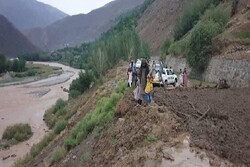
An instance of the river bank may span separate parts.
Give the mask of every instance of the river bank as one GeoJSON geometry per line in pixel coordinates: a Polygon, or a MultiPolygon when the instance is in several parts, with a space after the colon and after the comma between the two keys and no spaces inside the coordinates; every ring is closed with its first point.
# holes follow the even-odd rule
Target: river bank
{"type": "Polygon", "coordinates": [[[7,126],[12,125],[18,123],[29,123],[32,128],[33,133],[34,133],[31,139],[27,141],[14,146],[7,150],[0,150],[0,167],[8,167],[14,164],[15,161],[23,156],[28,153],[33,144],[38,143],[48,131],[47,127],[43,120],[43,116],[45,111],[55,104],[56,101],[60,98],[64,100],[68,100],[68,93],[64,92],[62,88],[68,89],[72,81],[73,80],[78,77],[79,70],[56,63],[35,62],[41,64],[46,64],[52,66],[61,67],[63,71],[62,75],[50,77],[49,78],[33,82],[21,85],[17,85],[2,87],[0,87],[0,128],[0,137],[1,139],[4,130],[7,126]],[[4,160],[2,158],[10,155],[14,156],[4,160]]]}

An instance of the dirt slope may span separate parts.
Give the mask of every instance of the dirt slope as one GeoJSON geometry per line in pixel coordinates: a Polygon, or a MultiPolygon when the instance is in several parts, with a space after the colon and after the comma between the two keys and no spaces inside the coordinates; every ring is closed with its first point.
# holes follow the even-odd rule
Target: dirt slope
{"type": "Polygon", "coordinates": [[[153,56],[159,56],[161,44],[168,38],[173,36],[173,27],[177,17],[181,10],[183,0],[155,0],[155,1],[145,12],[139,20],[138,23],[137,30],[142,40],[148,42],[152,50],[153,56]]]}

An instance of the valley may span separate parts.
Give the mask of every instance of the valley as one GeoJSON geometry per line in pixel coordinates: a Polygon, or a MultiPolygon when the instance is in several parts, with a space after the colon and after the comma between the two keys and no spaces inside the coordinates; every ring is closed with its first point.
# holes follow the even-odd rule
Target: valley
{"type": "Polygon", "coordinates": [[[75,79],[78,75],[79,70],[74,69],[60,64],[54,63],[45,63],[39,62],[45,64],[52,66],[60,67],[63,69],[63,73],[61,75],[38,81],[22,85],[17,85],[4,87],[0,87],[0,113],[1,117],[0,126],[0,134],[3,134],[4,129],[8,126],[18,123],[29,123],[32,128],[33,133],[34,133],[31,139],[25,142],[16,145],[6,150],[2,150],[0,147],[0,166],[8,167],[14,164],[14,161],[22,157],[29,152],[32,145],[38,143],[44,136],[48,132],[48,128],[43,120],[43,116],[46,110],[52,107],[59,98],[66,100],[68,99],[68,93],[63,91],[63,87],[64,88],[68,89],[73,79],[75,79]],[[17,156],[5,160],[1,159],[10,155],[15,155],[17,156]]]}

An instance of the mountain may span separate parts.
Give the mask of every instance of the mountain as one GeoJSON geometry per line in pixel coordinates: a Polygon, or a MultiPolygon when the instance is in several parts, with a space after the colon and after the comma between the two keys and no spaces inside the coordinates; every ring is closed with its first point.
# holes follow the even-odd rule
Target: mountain
{"type": "Polygon", "coordinates": [[[59,10],[55,8],[40,2],[38,2],[35,0],[0,0],[0,14],[4,15],[7,19],[15,25],[18,29],[22,31],[26,29],[29,29],[37,27],[44,27],[50,24],[67,16],[68,15],[59,10]]]}
{"type": "Polygon", "coordinates": [[[79,45],[83,42],[94,40],[96,38],[102,33],[106,31],[118,21],[117,19],[120,15],[129,10],[143,3],[145,0],[117,0],[109,3],[103,7],[100,8],[93,11],[88,14],[83,14],[67,17],[52,24],[44,28],[36,28],[25,32],[25,34],[35,45],[44,50],[50,50],[48,51],[54,50],[65,47],[66,45],[71,46],[79,45]]]}
{"type": "Polygon", "coordinates": [[[6,56],[9,57],[16,57],[19,53],[26,52],[34,52],[39,51],[28,39],[11,24],[3,15],[0,15],[0,52],[6,56]]]}
{"type": "Polygon", "coordinates": [[[138,21],[137,32],[138,32],[141,39],[149,44],[151,48],[152,52],[154,56],[159,56],[160,50],[160,48],[162,44],[166,39],[166,38],[170,38],[173,36],[173,32],[174,24],[178,16],[181,11],[183,3],[184,0],[155,0],[153,4],[149,7],[138,21]]]}

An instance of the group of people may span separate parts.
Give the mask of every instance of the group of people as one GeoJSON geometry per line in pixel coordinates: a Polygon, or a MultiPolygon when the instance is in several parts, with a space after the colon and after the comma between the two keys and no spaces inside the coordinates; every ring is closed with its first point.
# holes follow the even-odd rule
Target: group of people
{"type": "Polygon", "coordinates": [[[127,74],[128,74],[128,87],[132,87],[133,82],[134,82],[136,87],[134,91],[133,90],[134,96],[134,97],[136,100],[138,105],[141,105],[143,100],[145,100],[147,104],[150,104],[152,100],[153,86],[153,77],[152,73],[153,73],[151,69],[151,72],[147,61],[148,60],[142,59],[140,68],[137,72],[135,63],[132,60],[129,66],[127,74]]]}
{"type": "Polygon", "coordinates": [[[186,68],[184,68],[183,72],[181,68],[180,71],[180,72],[178,80],[179,86],[183,86],[185,88],[189,87],[188,86],[188,77],[186,68]]]}
{"type": "MultiPolygon", "coordinates": [[[[136,68],[136,64],[133,60],[130,62],[127,74],[128,76],[128,87],[132,87],[132,86],[134,83],[136,87],[134,91],[133,90],[134,96],[134,97],[136,100],[138,105],[141,105],[144,100],[147,103],[145,104],[149,104],[152,102],[153,96],[153,84],[154,76],[156,72],[156,65],[154,60],[151,68],[149,68],[149,64],[147,60],[146,59],[142,59],[141,61],[141,65],[138,71],[136,68]]],[[[180,86],[187,87],[188,80],[187,71],[185,67],[184,70],[180,69],[180,72],[178,80],[180,86]]]]}

